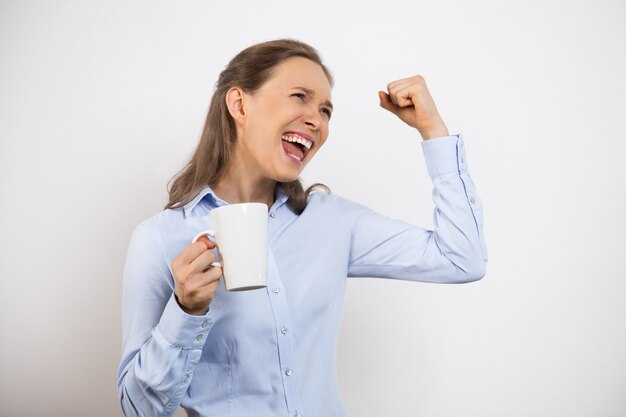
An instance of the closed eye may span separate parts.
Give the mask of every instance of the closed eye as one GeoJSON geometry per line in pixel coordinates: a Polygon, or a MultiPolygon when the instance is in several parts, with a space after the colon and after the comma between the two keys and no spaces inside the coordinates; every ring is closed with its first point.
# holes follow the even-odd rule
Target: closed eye
{"type": "MultiPolygon", "coordinates": [[[[295,93],[291,95],[294,96],[299,97],[303,102],[306,97],[306,94],[302,93],[295,93]]],[[[332,113],[328,108],[324,108],[321,110],[325,113],[329,120],[331,117],[332,113]]]]}

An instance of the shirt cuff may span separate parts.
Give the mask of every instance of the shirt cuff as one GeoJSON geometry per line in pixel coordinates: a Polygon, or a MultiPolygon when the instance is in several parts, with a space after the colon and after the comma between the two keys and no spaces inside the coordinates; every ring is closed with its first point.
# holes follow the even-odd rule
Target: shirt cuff
{"type": "Polygon", "coordinates": [[[209,312],[202,316],[196,316],[187,314],[181,309],[172,293],[170,298],[167,303],[158,325],[154,330],[161,333],[165,340],[172,345],[189,348],[202,348],[213,325],[209,312]]]}
{"type": "Polygon", "coordinates": [[[428,172],[432,178],[447,174],[461,172],[467,170],[466,167],[464,142],[462,134],[459,134],[429,139],[421,142],[428,172]]]}

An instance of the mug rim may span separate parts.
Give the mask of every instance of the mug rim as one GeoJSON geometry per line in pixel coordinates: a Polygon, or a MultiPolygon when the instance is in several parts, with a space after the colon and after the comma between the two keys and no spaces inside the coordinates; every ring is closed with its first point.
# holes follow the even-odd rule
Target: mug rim
{"type": "Polygon", "coordinates": [[[246,202],[244,203],[238,203],[226,204],[212,209],[211,212],[216,210],[223,209],[230,207],[249,206],[262,206],[267,210],[269,209],[268,205],[264,203],[256,202],[246,202]]]}

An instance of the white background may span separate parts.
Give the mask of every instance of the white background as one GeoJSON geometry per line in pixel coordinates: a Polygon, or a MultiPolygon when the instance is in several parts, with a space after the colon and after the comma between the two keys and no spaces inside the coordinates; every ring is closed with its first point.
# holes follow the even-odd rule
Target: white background
{"type": "Polygon", "coordinates": [[[253,43],[283,37],[299,38],[317,48],[337,79],[332,98],[336,108],[327,143],[301,175],[306,184],[321,181],[337,193],[389,215],[432,229],[432,185],[425,166],[418,133],[378,106],[377,91],[395,80],[422,73],[451,134],[463,133],[470,172],[483,202],[489,261],[485,279],[468,285],[441,285],[370,279],[349,281],[339,344],[338,364],[340,389],[350,416],[593,417],[626,416],[626,269],[624,265],[626,196],[625,150],[626,80],[626,4],[622,1],[390,1],[379,2],[213,1],[5,1],[0,1],[0,415],[5,416],[120,416],[115,377],[120,356],[120,310],[122,269],[131,231],[142,220],[160,211],[166,202],[166,183],[183,165],[198,141],[216,76],[236,53],[253,43]]]}

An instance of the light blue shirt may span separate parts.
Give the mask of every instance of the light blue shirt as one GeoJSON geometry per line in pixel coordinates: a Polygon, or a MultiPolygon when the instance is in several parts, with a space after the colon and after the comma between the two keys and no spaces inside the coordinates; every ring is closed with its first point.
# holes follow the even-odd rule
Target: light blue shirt
{"type": "Polygon", "coordinates": [[[287,197],[280,189],[268,215],[268,287],[262,289],[240,292],[226,292],[221,280],[206,316],[191,316],[182,311],[173,296],[174,283],[170,263],[187,247],[197,232],[211,228],[209,210],[229,203],[219,199],[208,186],[183,208],[165,210],[138,225],[131,238],[124,271],[123,296],[123,351],[118,373],[118,387],[122,408],[127,416],[171,416],[180,405],[192,416],[247,417],[346,417],[336,382],[336,344],[347,277],[376,277],[439,283],[462,283],[477,280],[485,275],[487,255],[483,232],[482,204],[469,174],[462,135],[452,135],[421,142],[428,172],[433,182],[434,231],[388,217],[333,193],[313,192],[303,213],[298,216],[286,205],[287,197]]]}

